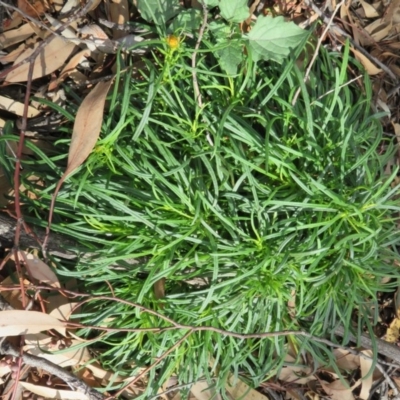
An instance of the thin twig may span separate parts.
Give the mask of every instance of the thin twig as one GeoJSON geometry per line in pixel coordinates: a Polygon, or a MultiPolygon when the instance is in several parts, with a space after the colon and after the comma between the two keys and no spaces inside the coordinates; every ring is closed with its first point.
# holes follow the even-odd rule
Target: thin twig
{"type": "MultiPolygon", "coordinates": [[[[77,327],[93,329],[110,332],[127,332],[150,331],[154,333],[161,333],[168,330],[179,329],[188,330],[192,332],[209,331],[240,339],[263,338],[267,338],[292,335],[297,336],[302,336],[331,347],[344,349],[352,354],[356,355],[368,360],[374,359],[363,353],[346,346],[335,343],[327,339],[315,336],[303,330],[299,331],[293,330],[244,334],[226,330],[210,326],[196,326],[180,324],[168,317],[158,312],[148,308],[140,304],[113,297],[105,296],[91,296],[87,294],[81,294],[63,289],[63,294],[71,293],[75,296],[88,297],[76,305],[76,307],[93,300],[115,301],[129,306],[137,308],[144,312],[151,314],[171,324],[171,327],[159,328],[110,328],[95,326],[88,326],[69,322],[65,322],[71,327],[77,327]]],[[[380,363],[391,366],[399,367],[400,363],[400,349],[378,338],[376,340],[379,353],[392,359],[398,363],[397,365],[392,363],[384,362],[380,363]]],[[[364,347],[372,348],[371,340],[362,334],[361,340],[364,347]]],[[[335,329],[335,334],[343,337],[344,329],[339,327],[335,329]]],[[[351,334],[349,340],[357,340],[351,334]]],[[[45,287],[48,290],[61,290],[59,289],[53,289],[45,287]]],[[[41,287],[35,287],[37,290],[41,287]]]]}
{"type": "MultiPolygon", "coordinates": [[[[312,58],[309,64],[304,77],[304,82],[306,82],[307,81],[314,63],[315,62],[319,52],[319,50],[325,37],[325,36],[330,28],[331,25],[335,16],[344,2],[344,0],[341,0],[341,1],[336,7],[323,32],[320,36],[315,50],[312,58]]],[[[296,92],[292,101],[292,102],[293,107],[296,103],[301,90],[301,87],[299,87],[296,92]]]]}
{"type": "Polygon", "coordinates": [[[385,380],[390,387],[392,388],[394,397],[392,398],[396,399],[399,399],[399,392],[397,387],[391,378],[387,373],[383,367],[378,363],[377,362],[376,366],[382,374],[384,376],[385,380]]]}
{"type": "MultiPolygon", "coordinates": [[[[191,62],[192,60],[192,75],[194,91],[196,101],[200,109],[204,108],[203,107],[202,97],[201,94],[197,78],[196,67],[196,61],[197,55],[205,30],[207,24],[208,12],[207,7],[204,1],[201,1],[202,6],[203,10],[203,19],[202,24],[200,28],[199,35],[193,52],[191,62]]],[[[209,133],[207,132],[206,138],[210,145],[213,146],[213,142],[209,133]]]]}

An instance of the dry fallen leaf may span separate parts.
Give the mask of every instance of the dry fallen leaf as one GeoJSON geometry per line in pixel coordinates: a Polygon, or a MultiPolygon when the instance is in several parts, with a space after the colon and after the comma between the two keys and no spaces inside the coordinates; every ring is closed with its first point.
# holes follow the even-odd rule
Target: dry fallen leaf
{"type": "Polygon", "coordinates": [[[43,313],[35,311],[15,310],[6,310],[0,312],[0,337],[7,336],[16,336],[31,333],[38,333],[45,330],[60,328],[65,327],[65,323],[53,317],[43,313]]]}
{"type": "Polygon", "coordinates": [[[210,385],[207,382],[201,381],[195,383],[191,386],[191,390],[190,390],[194,397],[198,400],[209,400],[215,398],[215,391],[212,389],[208,389],[210,385]]]}
{"type": "Polygon", "coordinates": [[[255,390],[251,388],[244,382],[240,380],[235,381],[233,377],[231,377],[228,382],[225,386],[225,390],[226,389],[233,399],[240,399],[242,398],[248,400],[268,400],[268,397],[255,390]]]}
{"type": "Polygon", "coordinates": [[[101,128],[106,97],[112,81],[99,82],[94,88],[86,97],[81,104],[78,110],[75,121],[73,131],[69,153],[67,168],[63,176],[62,180],[82,164],[93,150],[99,136],[101,128]]]}
{"type": "Polygon", "coordinates": [[[350,353],[346,350],[338,348],[334,350],[334,355],[336,360],[335,362],[337,367],[340,369],[347,371],[353,371],[359,368],[360,364],[360,356],[356,355],[350,353]]]}
{"type": "MultiPolygon", "coordinates": [[[[369,397],[373,381],[373,374],[369,374],[373,363],[373,359],[368,359],[360,358],[361,373],[362,383],[361,390],[359,396],[360,400],[367,400],[369,397]],[[367,378],[368,373],[369,375],[367,378]]],[[[373,357],[373,354],[371,350],[364,350],[361,352],[370,357],[373,357]]]]}
{"type": "Polygon", "coordinates": [[[75,72],[76,72],[76,68],[78,64],[79,64],[88,57],[90,56],[91,52],[87,49],[86,49],[79,52],[73,56],[63,69],[58,78],[49,84],[49,91],[52,91],[56,89],[59,84],[63,81],[69,76],[75,72]]]}
{"type": "MultiPolygon", "coordinates": [[[[0,96],[0,110],[4,110],[10,112],[19,116],[23,116],[24,108],[24,104],[20,102],[11,99],[3,96],[0,96]]],[[[36,108],[29,106],[28,107],[28,118],[37,117],[40,113],[36,108]]]]}
{"type": "MultiPolygon", "coordinates": [[[[67,58],[71,55],[75,48],[75,44],[71,43],[64,39],[58,36],[53,39],[43,48],[40,51],[34,62],[33,75],[32,79],[36,79],[52,73],[63,65],[67,58]]],[[[26,62],[13,70],[6,76],[6,81],[15,83],[16,82],[23,82],[27,80],[30,62],[26,62]]],[[[38,42],[32,49],[28,49],[15,60],[14,65],[15,65],[31,56],[31,55],[39,45],[38,42]]]]}
{"type": "Polygon", "coordinates": [[[378,19],[373,22],[364,28],[366,32],[368,32],[371,36],[376,42],[380,42],[382,40],[387,37],[392,27],[392,23],[390,22],[385,22],[381,20],[378,19]]]}
{"type": "Polygon", "coordinates": [[[352,50],[356,57],[362,64],[369,75],[372,76],[378,74],[383,71],[381,69],[377,67],[366,57],[361,53],[358,51],[354,49],[352,49],[352,50]]]}
{"type": "Polygon", "coordinates": [[[27,268],[32,276],[34,278],[41,282],[47,283],[49,286],[54,287],[60,288],[60,284],[56,275],[50,267],[45,263],[32,254],[29,254],[23,251],[19,252],[22,256],[22,257],[26,264],[27,268]]]}
{"type": "Polygon", "coordinates": [[[341,380],[336,380],[330,383],[322,380],[320,382],[323,389],[332,400],[354,400],[354,396],[352,392],[361,382],[359,379],[353,386],[347,385],[345,386],[341,380]]]}
{"type": "Polygon", "coordinates": [[[15,44],[19,43],[23,41],[29,37],[34,33],[34,31],[32,27],[33,26],[28,23],[25,24],[16,29],[10,30],[1,34],[0,35],[0,44],[2,49],[4,49],[15,44]]]}
{"type": "Polygon", "coordinates": [[[380,16],[376,8],[372,5],[363,0],[360,0],[360,4],[361,4],[364,10],[366,18],[377,18],[380,16]]]}
{"type": "MultiPolygon", "coordinates": [[[[282,368],[277,378],[285,382],[294,382],[297,384],[304,384],[316,379],[313,375],[309,375],[312,373],[312,369],[310,367],[304,366],[287,365],[282,368]]],[[[285,361],[288,363],[295,363],[296,359],[290,355],[288,353],[285,357],[285,361]]]]}
{"type": "Polygon", "coordinates": [[[48,399],[74,400],[89,400],[89,397],[82,392],[76,391],[70,391],[66,390],[54,389],[50,387],[36,385],[26,382],[19,382],[25,389],[32,393],[45,398],[48,399]]]}

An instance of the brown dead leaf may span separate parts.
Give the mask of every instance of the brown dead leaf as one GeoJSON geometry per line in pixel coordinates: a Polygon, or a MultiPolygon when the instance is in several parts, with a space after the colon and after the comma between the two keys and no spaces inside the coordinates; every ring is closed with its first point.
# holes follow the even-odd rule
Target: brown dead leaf
{"type": "MultiPolygon", "coordinates": [[[[367,400],[369,397],[373,381],[373,374],[369,374],[373,363],[373,359],[368,359],[360,358],[361,373],[362,383],[361,390],[359,396],[361,400],[367,400]],[[367,378],[368,373],[369,375],[367,378]]],[[[361,352],[370,357],[373,357],[373,354],[371,350],[364,350],[361,352]]]]}
{"type": "Polygon", "coordinates": [[[3,49],[24,41],[26,39],[31,36],[34,32],[33,28],[31,27],[33,26],[28,23],[25,24],[16,29],[10,30],[5,32],[0,35],[0,44],[3,49]]]}
{"type": "Polygon", "coordinates": [[[238,379],[236,382],[232,376],[228,381],[228,382],[225,386],[225,388],[229,393],[233,399],[237,399],[256,400],[268,400],[268,397],[255,390],[251,388],[244,382],[238,379]]]}
{"type": "Polygon", "coordinates": [[[165,297],[165,278],[161,278],[154,283],[154,293],[155,297],[157,300],[161,299],[165,297]]]}
{"type": "Polygon", "coordinates": [[[375,7],[372,5],[363,0],[360,0],[360,3],[364,9],[365,15],[368,18],[378,18],[380,15],[375,7]]]}
{"type": "Polygon", "coordinates": [[[48,399],[74,400],[89,400],[88,396],[82,392],[76,391],[70,391],[66,390],[54,389],[50,387],[35,385],[31,383],[25,382],[19,382],[25,389],[32,393],[45,398],[48,399]]]}
{"type": "Polygon", "coordinates": [[[191,392],[197,400],[202,400],[219,399],[216,396],[215,390],[211,389],[208,389],[210,385],[206,382],[202,381],[200,381],[195,383],[195,384],[191,386],[191,392]]]}
{"type": "Polygon", "coordinates": [[[18,0],[17,3],[18,8],[24,13],[32,17],[38,17],[44,14],[47,8],[45,2],[40,0],[18,0]]]}
{"type": "MultiPolygon", "coordinates": [[[[33,80],[49,74],[61,67],[69,56],[71,55],[75,48],[75,44],[71,43],[64,39],[57,36],[48,43],[39,53],[34,62],[33,75],[33,80]]],[[[23,82],[27,80],[30,62],[23,64],[11,71],[6,77],[6,81],[15,83],[16,82],[23,82]]],[[[32,49],[28,49],[16,59],[14,65],[30,57],[31,55],[39,45],[38,42],[32,49]]]]}
{"type": "Polygon", "coordinates": [[[103,113],[106,97],[112,82],[111,80],[106,82],[99,82],[83,101],[80,106],[77,113],[74,126],[69,153],[67,168],[63,176],[63,179],[81,165],[86,159],[94,148],[100,133],[103,117],[103,113]]]}
{"type": "Polygon", "coordinates": [[[30,333],[38,333],[45,330],[66,326],[64,322],[60,321],[53,317],[43,313],[35,311],[15,310],[5,310],[0,312],[0,336],[17,336],[30,333]]]}
{"type": "MultiPolygon", "coordinates": [[[[309,375],[312,373],[312,368],[305,366],[301,366],[287,365],[282,368],[277,378],[285,382],[294,382],[298,384],[304,384],[316,379],[313,375],[309,375]]],[[[287,354],[285,357],[285,361],[288,363],[295,363],[296,358],[287,354]]]]}
{"type": "Polygon", "coordinates": [[[385,13],[382,19],[386,22],[391,22],[394,24],[400,22],[400,0],[390,0],[392,1],[388,2],[388,6],[385,13]]]}
{"type": "Polygon", "coordinates": [[[52,91],[56,89],[60,83],[64,81],[67,77],[74,73],[76,70],[77,65],[79,64],[88,57],[90,56],[91,52],[87,49],[86,49],[79,52],[72,57],[63,69],[58,78],[49,84],[49,91],[52,91]]]}
{"type": "Polygon", "coordinates": [[[343,349],[337,348],[339,349],[335,349],[333,353],[336,359],[336,364],[339,369],[347,371],[353,371],[359,368],[360,364],[360,357],[357,355],[352,354],[347,351],[343,349]]]}
{"type": "Polygon", "coordinates": [[[347,385],[345,386],[341,380],[336,380],[330,383],[322,380],[320,382],[323,389],[332,400],[354,400],[354,396],[352,392],[354,388],[360,385],[361,381],[362,380],[358,380],[354,385],[350,387],[350,386],[346,380],[347,385]]]}
{"type": "Polygon", "coordinates": [[[21,44],[20,46],[9,53],[5,55],[0,57],[0,63],[5,64],[11,63],[16,61],[15,60],[25,51],[25,44],[21,44]]]}
{"type": "Polygon", "coordinates": [[[371,76],[379,74],[379,73],[383,71],[381,69],[377,67],[366,57],[361,53],[358,51],[354,49],[352,49],[353,53],[354,53],[356,58],[360,61],[369,75],[371,76]]]}
{"type": "MultiPolygon", "coordinates": [[[[24,110],[24,104],[20,102],[14,100],[3,96],[0,96],[0,110],[4,110],[10,112],[19,116],[23,116],[24,110]]],[[[40,111],[39,111],[33,107],[29,106],[28,107],[28,118],[37,117],[40,113],[40,111]]]]}
{"type": "Polygon", "coordinates": [[[382,40],[387,37],[392,27],[392,24],[390,20],[390,22],[386,22],[382,20],[378,19],[373,22],[364,28],[366,32],[368,32],[371,36],[376,42],[380,42],[382,40]]]}
{"type": "Polygon", "coordinates": [[[27,253],[23,251],[19,251],[25,263],[28,270],[33,278],[34,278],[41,282],[47,283],[50,287],[60,288],[60,284],[56,275],[50,267],[45,263],[41,260],[36,257],[35,255],[27,253]]]}

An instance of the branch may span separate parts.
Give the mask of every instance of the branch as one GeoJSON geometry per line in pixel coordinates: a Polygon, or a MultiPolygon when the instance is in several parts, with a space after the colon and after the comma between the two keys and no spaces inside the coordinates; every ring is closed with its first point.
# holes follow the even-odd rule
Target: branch
{"type": "Polygon", "coordinates": [[[0,352],[6,355],[10,355],[14,357],[21,357],[23,362],[27,365],[40,369],[46,370],[49,373],[61,379],[72,387],[88,396],[90,400],[104,400],[106,397],[102,394],[93,388],[92,388],[71,373],[65,370],[52,362],[40,357],[25,353],[20,354],[20,353],[8,340],[4,340],[0,345],[0,352]]]}

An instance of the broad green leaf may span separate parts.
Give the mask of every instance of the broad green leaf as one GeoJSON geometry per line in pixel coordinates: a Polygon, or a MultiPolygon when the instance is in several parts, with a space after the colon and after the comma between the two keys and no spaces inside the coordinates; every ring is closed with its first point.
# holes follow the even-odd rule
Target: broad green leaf
{"type": "Polygon", "coordinates": [[[243,59],[243,48],[242,43],[236,40],[228,41],[228,45],[222,49],[217,51],[217,55],[218,55],[221,68],[225,70],[229,75],[235,75],[237,72],[237,68],[240,63],[243,59]]]}
{"type": "Polygon", "coordinates": [[[231,28],[224,22],[220,20],[216,21],[211,21],[208,25],[208,30],[214,35],[217,40],[221,40],[226,41],[228,36],[231,34],[231,28]]]}
{"type": "Polygon", "coordinates": [[[246,36],[248,40],[249,49],[255,62],[261,59],[268,60],[273,60],[281,63],[289,54],[291,48],[294,48],[299,45],[307,33],[292,22],[285,22],[283,17],[279,17],[273,18],[269,16],[259,16],[253,28],[246,36]]]}
{"type": "Polygon", "coordinates": [[[247,5],[247,0],[221,0],[218,5],[220,9],[223,18],[230,22],[236,22],[240,23],[250,16],[249,8],[247,5]]]}
{"type": "Polygon", "coordinates": [[[141,14],[142,18],[149,22],[153,22],[159,25],[162,25],[179,13],[180,9],[178,0],[137,0],[137,6],[141,14]]]}
{"type": "Polygon", "coordinates": [[[215,7],[219,5],[219,0],[203,0],[205,5],[210,8],[215,7]]]}
{"type": "Polygon", "coordinates": [[[181,12],[179,14],[173,21],[171,26],[174,32],[180,29],[184,32],[191,32],[197,30],[201,26],[202,20],[202,15],[199,9],[189,9],[181,12]]]}

